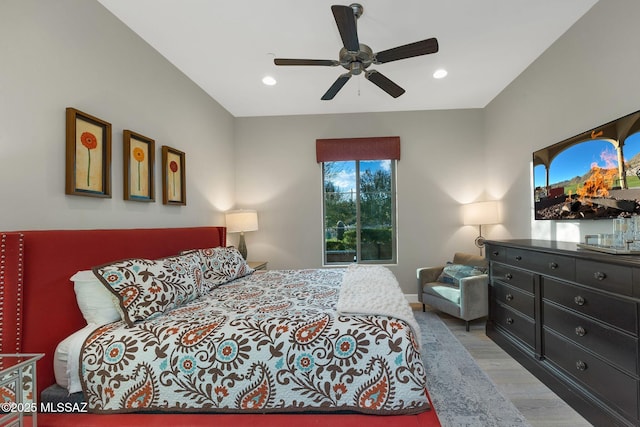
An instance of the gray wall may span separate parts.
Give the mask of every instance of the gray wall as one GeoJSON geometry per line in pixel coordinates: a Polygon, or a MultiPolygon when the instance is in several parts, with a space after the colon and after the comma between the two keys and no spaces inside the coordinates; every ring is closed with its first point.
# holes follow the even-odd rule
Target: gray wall
{"type": "Polygon", "coordinates": [[[398,165],[399,254],[397,267],[392,267],[406,294],[414,293],[414,274],[416,266],[431,265],[446,261],[455,250],[474,251],[475,229],[461,225],[459,204],[479,199],[502,199],[502,224],[483,228],[483,234],[491,238],[534,238],[580,241],[583,235],[611,230],[611,220],[574,222],[534,221],[532,209],[531,157],[533,151],[639,109],[640,84],[637,71],[640,67],[637,43],[640,31],[634,21],[640,14],[640,2],[632,0],[609,0],[598,3],[484,109],[472,111],[445,111],[327,116],[248,118],[236,119],[237,181],[236,194],[240,206],[257,208],[261,215],[261,231],[246,235],[254,258],[268,259],[273,267],[315,267],[321,264],[321,172],[314,160],[314,140],[318,138],[399,135],[402,141],[402,158],[398,165]]]}
{"type": "Polygon", "coordinates": [[[532,152],[640,109],[640,51],[638,45],[640,29],[636,22],[640,14],[640,3],[636,0],[603,0],[598,3],[484,109],[486,124],[487,187],[494,197],[504,200],[505,214],[504,227],[496,227],[491,238],[525,237],[570,241],[582,241],[585,234],[611,232],[611,220],[565,222],[561,221],[533,221],[531,170],[532,166],[532,152]]]}
{"type": "Polygon", "coordinates": [[[224,225],[224,220],[219,212],[232,207],[234,194],[233,135],[233,117],[96,1],[79,0],[37,1],[33,0],[1,0],[0,5],[0,199],[0,230],[80,228],[119,228],[181,226],[209,224],[224,225]],[[73,107],[112,123],[112,199],[103,199],[65,195],[65,107],[73,107]],[[156,203],[123,201],[122,129],[130,129],[156,140],[156,203]],[[161,189],[160,148],[164,144],[186,152],[187,207],[163,206],[161,189]]]}
{"type": "MultiPolygon", "coordinates": [[[[533,221],[531,202],[531,153],[535,150],[638,109],[640,86],[637,76],[640,65],[637,44],[640,31],[634,19],[640,15],[640,3],[635,0],[602,0],[484,109],[339,115],[245,118],[234,118],[96,2],[79,0],[1,0],[0,5],[0,181],[0,230],[218,225],[224,224],[221,212],[234,206],[259,209],[260,230],[246,235],[250,259],[267,260],[271,268],[319,267],[322,259],[321,172],[315,160],[315,138],[399,135],[402,142],[402,158],[398,164],[399,264],[393,268],[406,294],[415,293],[415,267],[445,262],[458,250],[474,252],[475,227],[461,225],[459,205],[478,199],[503,199],[503,224],[483,228],[483,234],[491,238],[531,236],[576,241],[585,233],[609,231],[610,221],[563,223],[533,221]],[[64,109],[69,105],[113,123],[113,198],[99,199],[64,195],[64,109]],[[148,204],[122,201],[122,129],[131,129],[157,140],[156,182],[157,202],[148,204]],[[160,145],[168,145],[187,152],[187,207],[162,206],[160,194],[160,145]]],[[[229,243],[237,243],[237,236],[232,235],[229,243]]]]}
{"type": "Polygon", "coordinates": [[[321,168],[315,158],[315,138],[342,138],[372,136],[401,136],[401,156],[397,168],[398,261],[392,268],[406,294],[416,294],[415,271],[417,267],[438,264],[451,259],[454,251],[478,251],[473,242],[478,230],[471,226],[462,226],[459,205],[484,197],[483,122],[482,110],[451,110],[443,111],[246,118],[236,118],[236,200],[239,207],[258,209],[260,231],[245,234],[250,258],[268,260],[270,268],[297,268],[320,267],[322,262],[322,185],[321,168]]]}

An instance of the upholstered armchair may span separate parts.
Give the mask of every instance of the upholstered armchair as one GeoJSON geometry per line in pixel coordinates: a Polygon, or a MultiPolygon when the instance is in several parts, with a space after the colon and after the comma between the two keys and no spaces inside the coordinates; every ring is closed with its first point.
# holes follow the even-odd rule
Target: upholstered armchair
{"type": "Polygon", "coordinates": [[[455,253],[452,264],[441,266],[422,268],[417,268],[417,282],[418,298],[425,311],[425,304],[448,314],[466,321],[466,330],[469,331],[469,321],[486,316],[488,312],[488,275],[485,271],[488,267],[488,262],[483,256],[460,253],[455,253]],[[456,266],[461,268],[456,271],[456,266]]]}

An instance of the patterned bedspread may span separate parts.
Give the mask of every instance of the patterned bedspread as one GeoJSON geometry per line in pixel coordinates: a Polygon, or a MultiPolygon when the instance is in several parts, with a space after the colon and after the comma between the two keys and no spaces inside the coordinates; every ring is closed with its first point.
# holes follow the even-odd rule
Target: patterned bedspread
{"type": "Polygon", "coordinates": [[[337,315],[335,310],[344,269],[318,269],[314,270],[274,270],[255,273],[216,288],[207,295],[161,316],[127,327],[122,321],[106,325],[94,332],[84,344],[80,361],[83,390],[90,410],[96,413],[144,411],[271,412],[332,411],[352,411],[375,414],[414,414],[430,408],[425,393],[425,370],[414,334],[405,322],[385,316],[367,315],[337,315]]]}

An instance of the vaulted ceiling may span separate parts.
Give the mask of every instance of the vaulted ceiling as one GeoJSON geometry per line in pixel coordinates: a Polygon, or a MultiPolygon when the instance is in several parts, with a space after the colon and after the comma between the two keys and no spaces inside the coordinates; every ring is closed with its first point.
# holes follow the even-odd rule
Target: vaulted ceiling
{"type": "Polygon", "coordinates": [[[437,53],[371,66],[407,91],[395,99],[366,79],[364,74],[353,76],[331,101],[322,101],[321,97],[345,70],[340,66],[275,66],[274,58],[293,58],[338,60],[342,42],[331,8],[337,0],[245,0],[241,2],[210,0],[98,0],[110,11],[236,117],[473,108],[483,108],[598,1],[591,0],[360,0],[365,13],[357,20],[358,40],[377,52],[433,37],[437,38],[439,45],[437,53]],[[448,76],[436,80],[432,74],[439,69],[447,69],[448,76]],[[270,87],[261,82],[264,76],[272,76],[278,83],[270,87]]]}

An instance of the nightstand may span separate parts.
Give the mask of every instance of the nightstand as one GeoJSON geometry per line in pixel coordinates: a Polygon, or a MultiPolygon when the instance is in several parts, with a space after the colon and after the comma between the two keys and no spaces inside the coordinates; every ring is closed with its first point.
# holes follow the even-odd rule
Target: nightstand
{"type": "Polygon", "coordinates": [[[43,354],[0,354],[0,391],[3,396],[2,405],[0,413],[0,425],[20,426],[24,425],[25,414],[29,414],[33,426],[37,426],[37,415],[38,409],[35,384],[37,383],[36,378],[36,362],[45,355],[43,354]]]}
{"type": "Polygon", "coordinates": [[[248,266],[255,270],[267,270],[267,263],[269,262],[263,261],[254,261],[250,262],[247,262],[248,266]]]}

